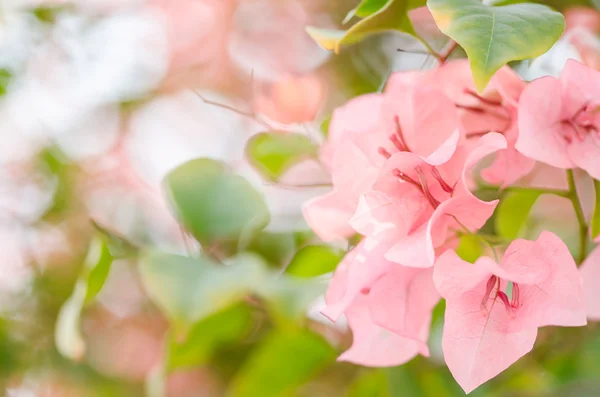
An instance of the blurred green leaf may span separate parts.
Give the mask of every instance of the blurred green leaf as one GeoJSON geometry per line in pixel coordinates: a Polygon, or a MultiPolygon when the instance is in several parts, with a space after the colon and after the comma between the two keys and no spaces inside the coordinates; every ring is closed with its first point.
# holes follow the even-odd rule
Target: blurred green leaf
{"type": "Polygon", "coordinates": [[[157,252],[151,252],[144,255],[139,268],[143,284],[149,296],[171,321],[178,338],[186,335],[195,323],[239,301],[260,287],[266,278],[264,263],[254,255],[240,255],[229,265],[220,266],[205,256],[194,259],[177,255],[157,252]]]}
{"type": "Polygon", "coordinates": [[[250,240],[253,234],[264,228],[270,222],[270,215],[263,197],[241,176],[231,174],[225,165],[221,162],[209,159],[196,159],[183,164],[168,175],[165,181],[166,188],[176,213],[186,227],[200,243],[207,244],[242,239],[250,240]]]}
{"type": "Polygon", "coordinates": [[[287,263],[295,252],[296,246],[296,236],[292,233],[273,233],[261,231],[248,246],[248,251],[254,252],[260,255],[270,263],[278,267],[287,263]]]}
{"type": "Polygon", "coordinates": [[[286,269],[286,274],[301,277],[314,277],[332,272],[337,266],[345,254],[341,250],[325,245],[311,245],[303,248],[298,251],[286,269]]]}
{"type": "Polygon", "coordinates": [[[320,280],[297,279],[283,275],[273,275],[270,279],[269,278],[257,292],[266,302],[268,308],[274,320],[281,326],[286,327],[294,324],[303,319],[309,307],[317,298],[325,293],[327,287],[327,283],[320,280]]]}
{"type": "Polygon", "coordinates": [[[565,27],[564,16],[541,4],[519,4],[507,6],[490,6],[482,4],[480,0],[428,0],[427,4],[440,30],[458,43],[467,52],[476,86],[482,92],[496,71],[509,62],[537,57],[548,51],[560,37],[565,27]]]}
{"type": "Polygon", "coordinates": [[[76,283],[73,292],[69,298],[61,308],[56,322],[55,339],[57,350],[64,356],[74,360],[78,360],[82,358],[85,352],[85,342],[81,334],[80,325],[80,316],[84,306],[90,303],[100,291],[106,280],[113,260],[112,256],[105,241],[101,237],[96,237],[92,242],[86,258],[84,264],[83,270],[76,283]]]}
{"type": "Polygon", "coordinates": [[[540,195],[540,192],[530,191],[520,191],[516,192],[511,192],[505,195],[496,209],[495,226],[496,231],[499,236],[511,240],[519,237],[526,222],[531,209],[540,195]]]}
{"type": "Polygon", "coordinates": [[[377,12],[371,14],[354,25],[346,31],[308,27],[307,32],[319,45],[325,49],[334,51],[338,54],[342,46],[351,45],[356,43],[371,35],[388,31],[398,31],[414,35],[416,34],[408,15],[409,6],[413,6],[418,5],[419,1],[397,0],[389,0],[383,7],[379,8],[377,12]]]}
{"type": "Polygon", "coordinates": [[[258,134],[249,139],[246,146],[246,155],[252,165],[266,178],[273,181],[277,181],[290,167],[304,160],[317,157],[318,151],[318,146],[306,135],[285,132],[273,131],[258,134]]]}
{"type": "Polygon", "coordinates": [[[391,397],[388,388],[388,379],[385,372],[381,370],[371,370],[356,378],[350,387],[347,397],[391,397]]]}
{"type": "Polygon", "coordinates": [[[477,236],[473,235],[463,235],[460,239],[459,246],[457,247],[456,252],[460,258],[468,262],[473,263],[483,254],[483,248],[481,240],[477,236]]]}
{"type": "Polygon", "coordinates": [[[506,5],[522,3],[536,3],[546,5],[555,9],[559,11],[563,11],[568,8],[573,7],[580,6],[589,7],[593,7],[593,1],[589,0],[500,0],[493,3],[498,6],[502,5],[506,5]]]}
{"type": "Polygon", "coordinates": [[[294,390],[307,381],[322,368],[335,360],[336,352],[328,343],[319,336],[307,330],[289,331],[283,332],[273,331],[256,350],[246,362],[234,380],[228,394],[231,397],[272,397],[281,396],[294,390]]]}
{"type": "Polygon", "coordinates": [[[10,71],[6,69],[0,68],[0,96],[6,95],[8,86],[12,80],[13,75],[10,71]]]}
{"type": "Polygon", "coordinates": [[[591,229],[591,236],[594,240],[600,233],[600,181],[594,180],[595,195],[596,195],[593,215],[590,223],[591,229]]]}
{"type": "Polygon", "coordinates": [[[170,337],[168,352],[167,369],[170,371],[180,368],[187,368],[197,366],[206,363],[217,349],[223,346],[239,341],[242,337],[248,333],[252,325],[252,312],[250,308],[243,304],[238,304],[212,315],[197,323],[191,329],[187,338],[181,343],[174,337],[170,337]]]}
{"type": "Polygon", "coordinates": [[[362,0],[355,8],[349,11],[342,23],[345,24],[351,19],[355,16],[362,18],[368,17],[382,8],[389,0],[362,0]]]}

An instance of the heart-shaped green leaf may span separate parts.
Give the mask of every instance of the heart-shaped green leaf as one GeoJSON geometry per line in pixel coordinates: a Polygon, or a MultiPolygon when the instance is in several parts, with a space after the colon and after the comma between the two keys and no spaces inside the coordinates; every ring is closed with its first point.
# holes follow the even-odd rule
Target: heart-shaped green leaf
{"type": "Polygon", "coordinates": [[[311,139],[305,135],[282,132],[265,132],[253,136],[248,142],[246,146],[246,154],[251,164],[265,177],[270,180],[276,181],[293,165],[303,160],[316,157],[318,153],[318,147],[313,143],[311,139]]]}
{"type": "Polygon", "coordinates": [[[466,52],[469,58],[474,79],[478,89],[482,91],[496,71],[508,62],[533,58],[541,55],[551,48],[561,35],[565,26],[564,16],[545,6],[537,4],[520,4],[504,6],[490,6],[482,4],[480,0],[428,0],[427,4],[440,30],[458,43],[466,52]]]}
{"type": "Polygon", "coordinates": [[[292,276],[301,277],[314,277],[331,272],[335,269],[343,257],[342,251],[326,245],[309,245],[299,250],[294,257],[286,269],[286,273],[292,276]]]}
{"type": "Polygon", "coordinates": [[[174,327],[177,336],[185,335],[195,323],[232,305],[261,287],[267,278],[267,273],[264,267],[264,263],[256,256],[247,254],[239,256],[228,266],[220,266],[204,256],[194,259],[177,255],[155,252],[151,252],[143,256],[139,269],[143,284],[150,298],[167,316],[174,327]]]}
{"type": "Polygon", "coordinates": [[[508,239],[514,239],[520,236],[525,225],[531,209],[541,194],[535,191],[518,191],[509,193],[502,199],[496,210],[495,227],[497,234],[502,237],[508,239]]]}
{"type": "Polygon", "coordinates": [[[493,3],[493,5],[505,5],[523,3],[534,3],[543,4],[551,7],[557,10],[562,11],[568,8],[579,6],[588,7],[593,7],[593,0],[498,0],[493,3]]]}
{"type": "Polygon", "coordinates": [[[200,243],[207,244],[249,238],[256,232],[264,228],[270,221],[269,211],[263,198],[243,177],[232,174],[223,163],[209,159],[196,159],[184,164],[173,171],[166,177],[165,184],[168,195],[178,216],[186,227],[200,243]]]}
{"type": "Polygon", "coordinates": [[[349,20],[355,16],[362,18],[366,18],[379,10],[384,6],[385,6],[388,0],[362,0],[361,3],[347,14],[342,24],[346,24],[349,20]]]}
{"type": "Polygon", "coordinates": [[[424,1],[418,0],[388,0],[388,2],[376,12],[361,20],[346,31],[326,29],[320,29],[308,26],[307,31],[312,38],[320,45],[327,50],[333,50],[338,54],[342,46],[350,45],[356,43],[373,34],[389,31],[398,31],[410,34],[415,36],[415,32],[407,13],[409,9],[420,5],[424,1]]]}

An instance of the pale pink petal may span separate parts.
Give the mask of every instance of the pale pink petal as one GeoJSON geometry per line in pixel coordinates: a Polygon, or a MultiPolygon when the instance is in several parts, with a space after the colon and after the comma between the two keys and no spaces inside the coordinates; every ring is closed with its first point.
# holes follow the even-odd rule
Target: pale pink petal
{"type": "Polygon", "coordinates": [[[597,100],[600,89],[600,72],[581,63],[570,58],[566,63],[560,78],[564,87],[575,88],[578,92],[583,93],[584,97],[580,99],[583,103],[586,99],[597,100]]]}
{"type": "Polygon", "coordinates": [[[473,289],[491,276],[489,265],[485,262],[493,262],[490,258],[482,257],[474,264],[469,263],[463,260],[453,251],[446,251],[436,260],[434,268],[433,280],[438,291],[444,299],[452,299],[460,296],[466,292],[473,289]]]}
{"type": "MultiPolygon", "coordinates": [[[[327,307],[322,310],[322,314],[334,321],[347,309],[361,292],[367,289],[368,290],[377,279],[387,272],[388,268],[393,264],[386,260],[383,255],[387,251],[388,247],[372,239],[366,238],[361,241],[358,246],[351,251],[352,255],[347,255],[342,264],[343,266],[339,276],[341,284],[345,278],[346,289],[341,293],[341,288],[339,284],[334,285],[334,292],[327,296],[327,307]]],[[[337,270],[333,277],[337,278],[337,270]]]]}
{"type": "Polygon", "coordinates": [[[384,98],[382,94],[367,94],[355,98],[349,101],[344,105],[338,108],[333,112],[328,132],[328,142],[335,144],[342,140],[347,133],[352,132],[365,132],[374,131],[379,128],[381,117],[381,109],[384,98]]]}
{"type": "Polygon", "coordinates": [[[356,212],[350,220],[350,225],[359,233],[363,235],[383,240],[405,236],[410,230],[415,222],[426,208],[424,208],[427,204],[419,191],[415,189],[411,189],[397,197],[387,197],[384,193],[376,191],[371,191],[361,197],[356,212]]]}
{"type": "MultiPolygon", "coordinates": [[[[375,367],[384,367],[400,365],[406,363],[419,354],[428,353],[421,351],[423,344],[409,338],[402,337],[388,330],[375,325],[371,318],[366,296],[360,295],[346,312],[346,316],[353,333],[353,345],[339,357],[337,361],[346,361],[361,365],[375,367]]],[[[426,341],[429,331],[429,320],[421,331],[421,338],[426,341]]]]}
{"type": "Polygon", "coordinates": [[[489,310],[482,310],[480,306],[486,280],[480,283],[479,288],[464,293],[457,298],[447,300],[442,346],[446,364],[454,377],[467,394],[479,386],[503,371],[532,349],[537,335],[537,328],[533,327],[517,332],[509,332],[510,317],[504,306],[499,302],[494,303],[489,310]],[[476,293],[481,290],[481,294],[476,293]]]}
{"type": "Polygon", "coordinates": [[[552,77],[545,77],[533,81],[525,89],[521,95],[518,114],[519,136],[515,145],[516,149],[524,155],[532,159],[563,169],[572,168],[573,164],[567,153],[567,144],[563,137],[564,133],[561,123],[562,112],[561,85],[560,81],[552,77]]]}
{"type": "Polygon", "coordinates": [[[425,268],[433,266],[434,259],[431,257],[436,253],[430,253],[430,248],[427,244],[427,228],[425,224],[423,226],[398,241],[389,249],[385,255],[385,258],[397,264],[410,267],[425,268]]]}
{"type": "Polygon", "coordinates": [[[496,158],[492,164],[481,172],[481,177],[488,183],[494,185],[500,185],[502,188],[513,184],[517,181],[531,172],[535,166],[536,162],[520,153],[513,148],[497,151],[496,158]]]}
{"type": "Polygon", "coordinates": [[[427,351],[427,340],[421,340],[421,329],[430,323],[432,311],[440,297],[432,281],[433,269],[417,269],[397,265],[390,267],[388,273],[377,281],[371,289],[368,296],[371,318],[376,325],[389,330],[401,336],[416,340],[422,343],[422,351],[427,351]]]}
{"type": "Polygon", "coordinates": [[[348,223],[354,211],[353,205],[347,199],[343,194],[336,190],[333,191],[323,196],[315,198],[306,203],[303,209],[303,214],[306,221],[319,237],[325,241],[332,241],[344,239],[354,234],[354,231],[348,223]]]}
{"type": "Polygon", "coordinates": [[[454,152],[458,138],[458,117],[454,103],[439,90],[421,87],[415,87],[388,94],[384,105],[384,112],[390,131],[395,131],[394,115],[398,117],[403,137],[410,151],[425,158],[432,156],[433,160],[444,162],[448,160],[454,152]]]}
{"type": "Polygon", "coordinates": [[[595,179],[600,179],[600,139],[596,133],[592,132],[587,134],[583,140],[574,139],[568,147],[568,154],[572,161],[577,167],[581,168],[590,174],[595,179]]]}
{"type": "Polygon", "coordinates": [[[511,280],[515,280],[517,274],[528,280],[538,279],[538,281],[523,285],[520,289],[522,307],[518,308],[517,317],[512,325],[512,329],[519,330],[534,326],[579,326],[586,325],[586,318],[584,296],[582,282],[577,266],[567,247],[561,239],[552,233],[543,231],[535,243],[540,248],[523,247],[523,242],[519,243],[523,252],[520,256],[512,255],[502,260],[502,268],[510,272],[511,280]],[[539,279],[546,272],[546,278],[539,279]],[[539,269],[542,265],[546,269],[539,269]],[[529,271],[531,276],[526,276],[529,271]]]}
{"type": "Polygon", "coordinates": [[[600,321],[600,248],[596,248],[586,259],[580,269],[581,276],[583,280],[583,284],[586,308],[586,313],[589,320],[600,321]]]}

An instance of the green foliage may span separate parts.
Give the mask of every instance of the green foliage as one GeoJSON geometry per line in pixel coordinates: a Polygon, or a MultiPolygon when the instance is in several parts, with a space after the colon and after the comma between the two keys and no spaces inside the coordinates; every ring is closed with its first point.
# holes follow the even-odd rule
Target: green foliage
{"type": "Polygon", "coordinates": [[[170,371],[180,368],[188,368],[206,363],[211,357],[214,352],[221,347],[234,343],[242,339],[250,330],[253,323],[252,312],[250,308],[243,304],[237,304],[222,311],[212,315],[196,323],[191,329],[187,338],[181,343],[172,335],[169,341],[167,369],[170,371]]]}
{"type": "Polygon", "coordinates": [[[459,245],[456,250],[456,253],[464,260],[468,262],[473,263],[483,254],[483,247],[482,242],[480,238],[474,235],[465,235],[461,236],[459,245]]]}
{"type": "Polygon", "coordinates": [[[266,277],[264,265],[258,258],[252,255],[243,255],[235,259],[232,264],[222,267],[204,255],[194,259],[177,255],[157,252],[149,252],[142,258],[139,269],[143,284],[149,296],[154,302],[170,319],[175,330],[175,337],[179,338],[186,335],[195,323],[233,304],[238,302],[261,286],[266,277]]]}
{"type": "Polygon", "coordinates": [[[307,381],[316,373],[326,365],[334,361],[336,354],[335,350],[324,340],[319,336],[307,330],[298,330],[294,331],[280,332],[275,331],[271,333],[250,357],[236,377],[228,395],[232,397],[274,397],[283,395],[290,392],[307,381]]]}
{"type": "Polygon", "coordinates": [[[59,352],[66,357],[76,360],[81,359],[85,351],[85,343],[81,334],[80,327],[80,322],[81,312],[86,305],[90,304],[102,288],[108,275],[113,258],[106,243],[103,239],[98,237],[93,240],[84,263],[84,267],[76,283],[73,293],[61,308],[56,322],[55,339],[56,345],[59,352]]]}
{"type": "Polygon", "coordinates": [[[592,238],[596,238],[600,233],[600,181],[594,180],[595,195],[596,195],[593,215],[590,223],[591,229],[591,234],[592,238]]]}
{"type": "Polygon", "coordinates": [[[197,159],[188,162],[174,170],[166,177],[165,186],[175,211],[185,226],[200,243],[209,245],[238,240],[248,241],[257,232],[264,228],[270,222],[270,215],[263,197],[242,177],[231,173],[223,163],[209,159],[197,159]]]}
{"type": "Polygon", "coordinates": [[[545,6],[537,4],[520,4],[505,6],[486,6],[478,0],[428,0],[427,4],[440,30],[458,43],[466,52],[469,58],[475,82],[479,92],[484,89],[495,72],[508,62],[533,58],[541,55],[551,48],[561,35],[565,27],[564,16],[545,6]]]}
{"type": "Polygon", "coordinates": [[[519,191],[512,192],[504,196],[496,210],[495,227],[497,234],[502,237],[511,240],[519,237],[526,222],[531,209],[540,195],[540,192],[532,191],[519,191]]]}
{"type": "Polygon", "coordinates": [[[246,150],[247,157],[252,165],[268,180],[276,181],[292,166],[304,160],[317,157],[318,152],[318,148],[312,140],[306,135],[275,131],[257,134],[247,141],[246,150]]]}
{"type": "Polygon", "coordinates": [[[332,272],[344,256],[343,252],[326,245],[311,245],[303,248],[298,251],[286,269],[286,273],[293,276],[302,277],[313,277],[332,272]]]}
{"type": "MultiPolygon", "coordinates": [[[[371,35],[388,31],[397,31],[413,35],[417,35],[407,14],[409,9],[421,5],[419,1],[397,0],[389,0],[386,4],[375,12],[370,14],[346,31],[327,29],[320,29],[313,27],[308,27],[307,31],[312,38],[322,47],[328,50],[332,50],[339,53],[342,46],[352,45],[371,35]]],[[[371,1],[369,10],[373,10],[376,7],[375,2],[371,1]]]]}
{"type": "Polygon", "coordinates": [[[551,7],[557,10],[562,11],[566,10],[567,8],[579,6],[589,7],[593,7],[593,1],[589,0],[500,0],[495,2],[494,1],[494,5],[506,5],[522,3],[534,3],[543,4],[551,7]]]}
{"type": "Polygon", "coordinates": [[[292,233],[272,233],[264,231],[258,233],[249,245],[247,250],[259,254],[271,264],[277,267],[280,267],[287,263],[294,254],[296,250],[296,236],[292,233]]]}
{"type": "Polygon", "coordinates": [[[386,373],[381,370],[372,370],[363,374],[356,379],[350,387],[348,394],[348,397],[391,397],[388,388],[388,379],[386,373]]]}
{"type": "Polygon", "coordinates": [[[379,10],[387,4],[388,0],[362,0],[358,5],[347,14],[343,22],[345,24],[352,18],[355,16],[362,18],[366,18],[379,10]]]}

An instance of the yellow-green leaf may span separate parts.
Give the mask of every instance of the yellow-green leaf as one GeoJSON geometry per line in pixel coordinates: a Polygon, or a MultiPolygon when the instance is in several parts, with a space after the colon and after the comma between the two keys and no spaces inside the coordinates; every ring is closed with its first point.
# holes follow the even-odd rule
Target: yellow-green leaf
{"type": "Polygon", "coordinates": [[[516,192],[512,192],[504,196],[497,208],[495,220],[495,228],[498,235],[507,239],[514,239],[519,237],[526,222],[530,211],[532,207],[540,195],[540,192],[532,191],[520,191],[516,192]]]}
{"type": "Polygon", "coordinates": [[[593,216],[591,220],[591,232],[593,240],[600,235],[600,181],[594,179],[594,184],[596,197],[595,206],[593,216]]]}
{"type": "Polygon", "coordinates": [[[527,3],[503,6],[490,6],[482,4],[480,0],[428,0],[427,4],[440,30],[458,43],[468,55],[477,89],[482,91],[496,71],[509,62],[537,57],[548,51],[560,37],[565,27],[565,23],[563,15],[544,5],[527,3]]]}
{"type": "Polygon", "coordinates": [[[376,12],[363,19],[344,32],[339,30],[323,29],[312,27],[307,27],[307,31],[315,41],[325,49],[334,51],[338,54],[342,46],[354,44],[371,35],[389,31],[398,31],[409,34],[415,35],[415,32],[407,13],[409,6],[417,6],[420,2],[405,0],[390,0],[376,12]]]}

